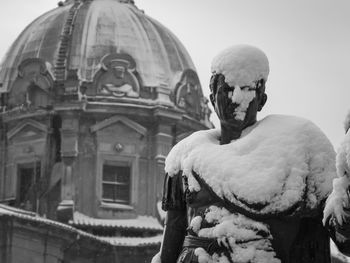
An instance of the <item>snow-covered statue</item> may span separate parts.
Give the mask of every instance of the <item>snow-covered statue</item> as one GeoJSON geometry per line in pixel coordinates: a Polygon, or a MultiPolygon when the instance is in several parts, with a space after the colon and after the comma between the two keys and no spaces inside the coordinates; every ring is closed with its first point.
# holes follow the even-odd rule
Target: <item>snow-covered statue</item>
{"type": "Polygon", "coordinates": [[[350,110],[344,123],[346,134],[338,150],[336,158],[336,168],[338,177],[333,180],[333,191],[328,197],[324,211],[324,216],[323,220],[330,230],[330,233],[337,247],[344,253],[350,256],[350,181],[350,110]]]}
{"type": "Polygon", "coordinates": [[[332,189],[332,181],[335,176],[335,153],[330,142],[317,126],[305,119],[289,116],[271,115],[257,122],[257,112],[261,111],[267,99],[265,87],[269,71],[268,59],[262,51],[252,46],[238,45],[223,51],[213,61],[210,85],[211,93],[210,98],[221,124],[220,129],[200,131],[193,134],[174,146],[166,160],[166,173],[162,207],[168,212],[161,249],[152,262],[171,263],[175,262],[224,263],[279,263],[330,263],[328,230],[322,224],[324,202],[332,189]]]}

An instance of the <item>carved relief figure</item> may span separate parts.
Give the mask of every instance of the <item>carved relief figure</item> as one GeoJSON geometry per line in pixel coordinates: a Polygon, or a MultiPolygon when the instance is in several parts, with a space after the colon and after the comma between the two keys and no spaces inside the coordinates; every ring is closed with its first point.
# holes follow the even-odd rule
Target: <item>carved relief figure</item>
{"type": "Polygon", "coordinates": [[[117,97],[139,97],[139,83],[137,78],[135,74],[136,66],[134,61],[131,56],[124,54],[112,54],[104,57],[101,62],[101,67],[100,72],[96,73],[97,93],[101,95],[107,95],[117,97]]]}
{"type": "Polygon", "coordinates": [[[181,108],[185,109],[194,117],[198,118],[201,114],[203,105],[200,103],[202,102],[197,99],[203,97],[200,86],[198,77],[195,72],[191,70],[187,70],[182,74],[181,79],[178,83],[175,88],[176,98],[176,105],[181,108]]]}
{"type": "Polygon", "coordinates": [[[14,82],[10,90],[9,101],[8,103],[10,107],[13,107],[23,105],[34,107],[47,107],[50,103],[50,91],[53,85],[53,78],[50,72],[50,65],[42,60],[34,58],[24,60],[19,66],[18,69],[18,76],[14,82]]]}

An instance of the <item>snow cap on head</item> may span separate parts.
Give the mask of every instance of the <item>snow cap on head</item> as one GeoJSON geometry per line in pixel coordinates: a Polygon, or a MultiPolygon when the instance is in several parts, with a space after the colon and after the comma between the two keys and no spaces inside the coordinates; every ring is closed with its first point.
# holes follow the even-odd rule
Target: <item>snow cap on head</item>
{"type": "Polygon", "coordinates": [[[254,86],[254,82],[255,82],[261,79],[267,80],[269,72],[269,64],[268,59],[264,52],[257,48],[253,46],[247,45],[235,45],[224,50],[217,55],[212,61],[211,70],[213,74],[220,74],[224,75],[226,83],[231,87],[236,86],[254,86]]]}

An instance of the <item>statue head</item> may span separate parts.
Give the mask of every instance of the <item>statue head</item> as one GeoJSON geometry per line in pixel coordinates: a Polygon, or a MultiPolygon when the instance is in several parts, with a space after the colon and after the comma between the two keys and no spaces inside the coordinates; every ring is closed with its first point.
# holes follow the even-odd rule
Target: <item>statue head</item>
{"type": "Polygon", "coordinates": [[[210,82],[210,88],[211,92],[210,97],[211,102],[220,120],[221,124],[230,126],[240,130],[240,131],[256,122],[257,111],[261,111],[268,97],[265,93],[265,84],[267,80],[269,72],[269,63],[265,54],[259,49],[255,47],[247,45],[237,45],[224,50],[214,58],[211,66],[212,76],[210,82]]]}

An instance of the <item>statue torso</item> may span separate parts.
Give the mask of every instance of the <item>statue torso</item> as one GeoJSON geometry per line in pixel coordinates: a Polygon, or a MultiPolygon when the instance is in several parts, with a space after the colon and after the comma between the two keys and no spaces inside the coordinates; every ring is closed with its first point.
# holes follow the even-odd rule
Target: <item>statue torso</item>
{"type": "Polygon", "coordinates": [[[308,215],[298,216],[257,219],[253,217],[246,217],[233,211],[228,211],[220,200],[212,196],[211,192],[202,187],[198,192],[190,192],[187,185],[185,178],[182,178],[187,209],[188,225],[188,234],[195,236],[204,236],[212,238],[221,238],[226,235],[220,231],[224,226],[237,231],[236,237],[232,231],[227,235],[236,239],[236,244],[231,245],[232,249],[238,251],[238,253],[245,253],[240,249],[246,249],[246,244],[257,249],[258,252],[264,251],[263,258],[269,260],[266,262],[299,263],[326,263],[330,262],[329,253],[329,240],[328,235],[321,223],[321,215],[308,217],[308,215]],[[225,219],[208,222],[205,218],[212,210],[219,211],[225,211],[225,219]],[[214,228],[219,229],[218,234],[212,233],[214,228]],[[240,231],[251,231],[247,235],[240,233],[240,231]],[[199,224],[198,220],[199,216],[202,220],[199,224]],[[238,222],[243,219],[243,223],[238,222]],[[196,229],[192,228],[194,224],[196,229]]]}
{"type": "MultiPolygon", "coordinates": [[[[212,239],[225,242],[233,258],[233,262],[263,262],[276,263],[280,262],[317,263],[329,262],[329,252],[327,255],[328,238],[321,222],[323,201],[331,188],[331,180],[335,176],[334,165],[334,152],[331,145],[317,127],[305,120],[292,117],[273,116],[248,129],[240,139],[225,145],[219,145],[218,140],[220,132],[215,130],[198,132],[176,145],[168,156],[166,162],[167,177],[172,179],[166,179],[165,204],[175,204],[176,209],[186,209],[188,218],[188,233],[193,236],[212,239]]],[[[164,206],[170,210],[172,205],[164,206]]]]}

